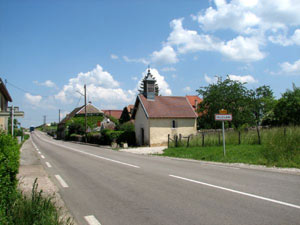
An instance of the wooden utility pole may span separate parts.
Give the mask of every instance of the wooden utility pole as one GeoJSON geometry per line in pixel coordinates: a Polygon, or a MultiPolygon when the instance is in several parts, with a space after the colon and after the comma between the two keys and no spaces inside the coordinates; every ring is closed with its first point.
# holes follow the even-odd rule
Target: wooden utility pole
{"type": "Polygon", "coordinates": [[[60,118],[61,120],[60,115],[61,110],[59,108],[59,118],[58,122],[60,123],[60,118]]]}
{"type": "Polygon", "coordinates": [[[84,86],[84,92],[85,106],[85,142],[87,142],[87,111],[86,106],[87,108],[86,99],[86,83],[84,86]]]}

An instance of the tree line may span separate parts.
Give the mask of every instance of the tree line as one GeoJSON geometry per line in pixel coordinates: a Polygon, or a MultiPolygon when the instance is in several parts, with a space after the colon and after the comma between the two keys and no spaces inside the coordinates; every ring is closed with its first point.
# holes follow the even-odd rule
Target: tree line
{"type": "Polygon", "coordinates": [[[226,109],[233,117],[232,121],[227,123],[227,127],[238,129],[245,127],[265,125],[274,126],[300,125],[300,88],[293,84],[292,90],[286,90],[279,99],[275,99],[274,94],[270,86],[263,85],[255,89],[248,89],[244,83],[235,80],[231,80],[228,75],[225,80],[218,78],[217,82],[204,87],[200,87],[197,91],[200,96],[202,96],[203,101],[198,105],[197,110],[201,116],[198,119],[198,129],[216,129],[221,127],[221,123],[215,120],[214,115],[218,113],[220,109],[226,109]]]}

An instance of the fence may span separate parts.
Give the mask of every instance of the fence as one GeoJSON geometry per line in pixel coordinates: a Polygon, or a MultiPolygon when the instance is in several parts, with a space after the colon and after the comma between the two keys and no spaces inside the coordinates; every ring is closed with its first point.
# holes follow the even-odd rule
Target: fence
{"type": "MultiPolygon", "coordinates": [[[[198,131],[197,135],[191,135],[184,137],[180,134],[178,135],[174,135],[172,138],[170,134],[168,136],[168,147],[191,147],[198,146],[196,147],[215,146],[222,145],[223,141],[222,132],[221,128],[216,130],[204,130],[198,131]]],[[[268,127],[260,127],[259,129],[255,128],[251,128],[237,131],[232,129],[226,129],[225,138],[227,144],[235,145],[248,144],[261,144],[261,140],[264,133],[262,130],[268,129],[268,127]]],[[[286,129],[283,130],[283,136],[286,133],[286,129]]]]}

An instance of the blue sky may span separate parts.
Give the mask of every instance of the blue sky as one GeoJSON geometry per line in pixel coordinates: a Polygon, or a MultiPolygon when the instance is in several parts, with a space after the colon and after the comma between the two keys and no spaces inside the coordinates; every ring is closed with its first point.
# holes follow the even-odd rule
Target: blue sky
{"type": "Polygon", "coordinates": [[[299,86],[300,80],[300,2],[296,0],[285,1],[279,0],[226,0],[205,1],[187,0],[172,0],[158,1],[135,0],[129,1],[90,0],[32,1],[0,0],[0,78],[8,80],[7,87],[13,99],[13,104],[25,112],[25,118],[20,119],[23,126],[38,125],[43,122],[43,115],[47,115],[47,122],[58,121],[58,112],[60,108],[63,116],[77,106],[84,103],[77,91],[83,91],[83,83],[87,84],[88,97],[99,109],[121,109],[126,105],[134,103],[138,83],[145,74],[149,63],[152,72],[158,81],[162,95],[173,95],[180,96],[197,94],[195,90],[216,80],[215,76],[230,77],[247,83],[247,87],[254,88],[263,85],[269,85],[277,98],[294,83],[299,86]]]}

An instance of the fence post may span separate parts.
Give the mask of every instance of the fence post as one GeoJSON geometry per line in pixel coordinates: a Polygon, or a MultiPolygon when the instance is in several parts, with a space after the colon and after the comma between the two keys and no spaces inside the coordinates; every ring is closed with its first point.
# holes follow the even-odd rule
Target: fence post
{"type": "Polygon", "coordinates": [[[221,144],[220,141],[220,132],[218,132],[218,136],[219,146],[221,144]]]}
{"type": "Polygon", "coordinates": [[[202,147],[204,147],[204,132],[202,132],[202,147]]]}
{"type": "Polygon", "coordinates": [[[188,137],[187,143],[187,147],[189,147],[190,134],[188,137]]]}
{"type": "Polygon", "coordinates": [[[242,132],[238,131],[238,143],[240,146],[241,142],[241,133],[242,132]]]}
{"type": "Polygon", "coordinates": [[[178,137],[179,136],[175,135],[175,147],[178,147],[178,137]]]}
{"type": "Polygon", "coordinates": [[[168,147],[169,149],[170,136],[170,134],[168,134],[168,147]]]}
{"type": "Polygon", "coordinates": [[[182,137],[181,133],[180,135],[179,133],[179,143],[181,143],[182,137]]]}

